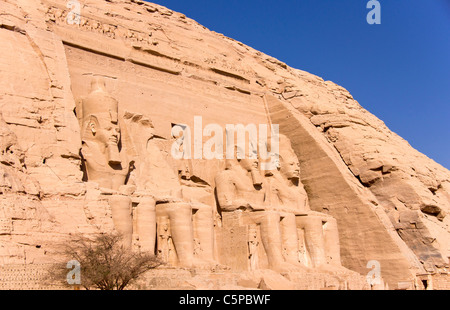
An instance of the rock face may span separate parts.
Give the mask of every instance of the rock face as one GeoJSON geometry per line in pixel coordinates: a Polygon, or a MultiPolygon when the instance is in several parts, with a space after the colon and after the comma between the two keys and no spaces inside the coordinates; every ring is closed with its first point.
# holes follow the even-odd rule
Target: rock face
{"type": "Polygon", "coordinates": [[[139,287],[231,288],[236,287],[291,289],[326,288],[349,289],[369,288],[364,278],[371,271],[368,262],[377,261],[386,288],[448,289],[448,268],[450,253],[450,172],[414,149],[403,139],[388,129],[383,122],[362,108],[344,88],[306,72],[298,70],[241,43],[209,30],[183,15],[158,5],[140,1],[102,0],[80,1],[80,19],[73,24],[73,10],[63,1],[0,0],[1,75],[0,80],[0,155],[0,262],[1,266],[51,264],[58,259],[57,244],[72,234],[119,230],[125,237],[124,243],[134,250],[153,251],[176,269],[160,270],[139,287]],[[278,125],[281,134],[279,166],[264,172],[258,163],[201,158],[176,159],[172,156],[174,144],[185,154],[200,142],[196,136],[189,142],[186,128],[197,129],[196,116],[201,116],[200,145],[206,146],[208,135],[203,130],[206,125],[251,124],[278,125]],[[194,278],[181,267],[202,270],[194,278]],[[183,129],[183,140],[173,130],[178,127],[183,129]],[[290,164],[299,166],[290,173],[286,172],[290,164]]]}

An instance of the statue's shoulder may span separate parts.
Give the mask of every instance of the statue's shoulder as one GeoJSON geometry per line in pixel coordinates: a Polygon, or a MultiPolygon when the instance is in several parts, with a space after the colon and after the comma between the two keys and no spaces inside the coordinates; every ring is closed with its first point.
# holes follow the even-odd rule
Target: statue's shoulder
{"type": "Polygon", "coordinates": [[[233,179],[235,174],[233,171],[229,170],[225,170],[218,172],[215,177],[215,181],[216,185],[219,183],[223,182],[227,182],[233,179]]]}

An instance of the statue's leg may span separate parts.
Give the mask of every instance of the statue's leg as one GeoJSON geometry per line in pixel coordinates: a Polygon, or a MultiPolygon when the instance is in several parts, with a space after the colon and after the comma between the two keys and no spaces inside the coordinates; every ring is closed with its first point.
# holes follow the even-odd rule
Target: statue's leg
{"type": "Polygon", "coordinates": [[[193,223],[195,235],[198,239],[200,243],[202,250],[202,257],[199,258],[209,261],[214,261],[214,223],[213,212],[211,207],[206,205],[196,205],[194,212],[193,223]]]}
{"type": "Polygon", "coordinates": [[[282,254],[282,240],[280,226],[280,216],[278,212],[268,212],[265,211],[261,212],[253,212],[249,214],[254,222],[260,225],[261,238],[268,260],[270,267],[274,269],[278,269],[283,265],[284,261],[282,254]]]}
{"type": "Polygon", "coordinates": [[[305,239],[307,251],[309,252],[313,267],[318,267],[323,265],[326,263],[324,238],[323,231],[323,223],[321,217],[313,216],[308,215],[308,216],[296,216],[297,227],[302,228],[304,232],[305,239]]]}
{"type": "Polygon", "coordinates": [[[327,217],[323,220],[327,222],[324,226],[324,232],[325,252],[330,264],[334,266],[342,266],[340,254],[340,248],[338,228],[336,219],[327,217]]]}
{"type": "Polygon", "coordinates": [[[156,234],[156,204],[154,199],[150,197],[143,197],[138,205],[136,209],[136,223],[137,233],[139,237],[139,244],[142,252],[146,252],[151,254],[155,254],[156,234]]]}
{"type": "Polygon", "coordinates": [[[130,198],[126,196],[120,195],[112,195],[109,199],[109,204],[111,208],[112,212],[112,217],[114,225],[117,231],[122,234],[123,240],[123,245],[128,248],[131,248],[132,244],[133,227],[132,212],[132,202],[130,198]]]}
{"type": "Polygon", "coordinates": [[[299,264],[299,241],[297,231],[296,218],[294,214],[283,214],[280,224],[282,239],[283,252],[287,262],[295,264],[299,264]]]}
{"type": "Polygon", "coordinates": [[[192,221],[192,209],[190,205],[186,203],[170,203],[162,206],[168,209],[170,221],[170,225],[172,238],[175,249],[180,265],[184,267],[192,267],[193,263],[194,247],[194,239],[192,221]]]}

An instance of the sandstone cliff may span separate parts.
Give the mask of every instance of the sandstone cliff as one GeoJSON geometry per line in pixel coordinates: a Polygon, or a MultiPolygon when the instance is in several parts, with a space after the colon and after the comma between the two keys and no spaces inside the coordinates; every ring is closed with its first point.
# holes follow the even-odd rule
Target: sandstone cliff
{"type": "MultiPolygon", "coordinates": [[[[367,261],[380,261],[382,276],[392,289],[418,275],[440,275],[448,269],[450,253],[450,172],[414,149],[403,139],[388,129],[383,122],[367,111],[342,87],[309,73],[291,67],[242,43],[209,30],[182,14],[158,5],[136,0],[82,0],[80,24],[67,24],[68,9],[65,1],[0,0],[0,72],[0,107],[4,120],[0,121],[1,157],[0,264],[52,263],[55,242],[72,233],[112,229],[111,215],[106,204],[92,207],[93,195],[101,196],[100,192],[90,191],[82,175],[80,128],[75,111],[78,100],[89,93],[90,77],[101,76],[106,79],[109,91],[119,102],[119,112],[131,111],[151,118],[156,134],[163,141],[170,141],[171,124],[188,124],[193,128],[194,116],[201,115],[204,123],[229,124],[279,124],[281,132],[290,138],[301,165],[301,176],[313,210],[331,214],[338,222],[342,261],[344,266],[363,275],[368,274],[367,261]]],[[[196,186],[189,187],[193,197],[202,197],[211,192],[220,163],[201,160],[193,163],[196,186]]]]}

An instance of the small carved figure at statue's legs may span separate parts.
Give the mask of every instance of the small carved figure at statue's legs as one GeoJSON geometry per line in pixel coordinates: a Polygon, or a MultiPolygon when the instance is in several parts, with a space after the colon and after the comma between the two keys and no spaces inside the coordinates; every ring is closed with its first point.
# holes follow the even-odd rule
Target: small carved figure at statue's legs
{"type": "Polygon", "coordinates": [[[244,220],[249,224],[258,224],[260,227],[261,238],[263,246],[267,256],[270,268],[279,272],[302,271],[306,269],[299,265],[294,265],[286,262],[282,254],[282,238],[280,226],[280,215],[278,212],[262,211],[256,211],[256,212],[245,213],[244,220]]]}
{"type": "Polygon", "coordinates": [[[112,217],[114,226],[118,232],[122,235],[123,239],[123,245],[128,248],[131,248],[132,244],[133,230],[132,207],[132,202],[130,198],[126,196],[120,195],[112,195],[109,199],[109,204],[111,208],[112,212],[112,217]]]}
{"type": "Polygon", "coordinates": [[[212,208],[210,206],[197,204],[193,206],[194,211],[193,220],[193,224],[194,234],[199,241],[201,249],[201,254],[200,259],[211,262],[214,262],[214,220],[212,208]]]}
{"type": "Polygon", "coordinates": [[[295,216],[294,214],[284,214],[281,220],[280,225],[281,232],[282,238],[283,251],[286,261],[292,264],[299,264],[299,241],[297,233],[297,226],[295,216]]]}
{"type": "Polygon", "coordinates": [[[311,260],[313,267],[318,267],[322,266],[326,264],[325,247],[323,231],[323,223],[321,217],[309,216],[296,216],[297,227],[303,229],[304,233],[307,251],[309,252],[311,260]]]}
{"type": "Polygon", "coordinates": [[[170,235],[169,221],[168,216],[160,216],[162,217],[158,217],[157,232],[157,244],[158,248],[157,251],[157,255],[162,261],[166,263],[170,263],[170,235]]]}
{"type": "Polygon", "coordinates": [[[192,209],[190,205],[186,203],[165,203],[156,205],[156,211],[157,223],[160,223],[160,218],[165,217],[169,219],[170,223],[170,232],[180,266],[185,267],[192,267],[193,263],[194,247],[194,238],[192,224],[192,209]]]}
{"type": "Polygon", "coordinates": [[[141,252],[147,252],[151,254],[155,254],[156,234],[156,203],[154,199],[150,197],[143,197],[139,203],[136,209],[136,225],[137,233],[139,237],[139,243],[141,252]]]}
{"type": "Polygon", "coordinates": [[[341,265],[339,238],[336,220],[330,216],[322,215],[315,215],[318,213],[305,216],[296,216],[297,227],[303,230],[307,250],[311,259],[312,266],[324,271],[333,273],[337,271],[344,272],[349,272],[346,268],[341,265]]]}
{"type": "Polygon", "coordinates": [[[250,225],[248,234],[249,234],[248,246],[249,258],[249,268],[251,271],[259,269],[258,268],[258,244],[259,246],[258,238],[258,234],[257,225],[250,225]]]}
{"type": "Polygon", "coordinates": [[[280,218],[278,213],[268,212],[260,213],[258,221],[260,224],[261,236],[263,245],[266,251],[270,265],[274,266],[280,266],[284,260],[281,253],[282,245],[281,235],[279,223],[280,222],[280,218]]]}
{"type": "Polygon", "coordinates": [[[327,261],[330,265],[338,267],[342,267],[341,259],[340,254],[340,245],[339,238],[338,227],[336,219],[329,217],[331,218],[326,218],[326,222],[324,226],[325,252],[327,257],[327,261]]]}

